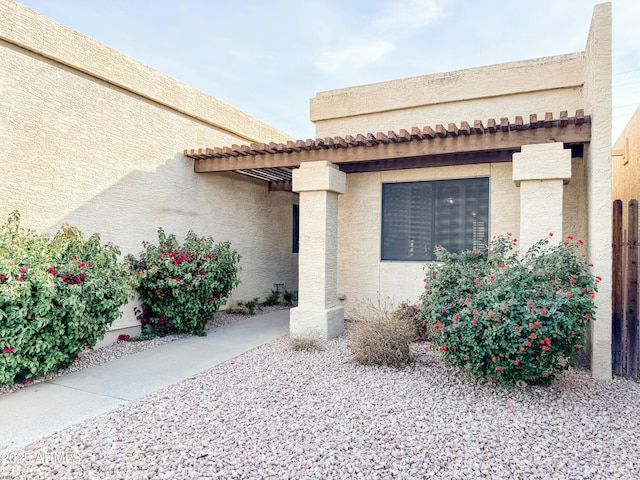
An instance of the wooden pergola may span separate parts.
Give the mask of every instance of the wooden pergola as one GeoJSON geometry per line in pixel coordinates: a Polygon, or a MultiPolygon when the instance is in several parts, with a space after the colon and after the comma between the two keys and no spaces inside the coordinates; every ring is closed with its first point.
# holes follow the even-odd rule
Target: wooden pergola
{"type": "Polygon", "coordinates": [[[523,145],[553,142],[562,142],[566,148],[571,148],[573,156],[582,156],[583,145],[591,141],[591,118],[581,108],[570,118],[567,111],[560,112],[559,118],[554,118],[553,113],[547,112],[544,119],[538,119],[536,114],[529,115],[529,123],[524,123],[522,116],[516,116],[512,123],[506,116],[498,122],[490,117],[485,126],[481,120],[476,120],[471,124],[465,120],[457,124],[416,127],[406,130],[372,133],[304,140],[290,141],[286,143],[254,143],[246,145],[185,150],[183,155],[194,160],[194,171],[199,173],[232,171],[269,182],[269,190],[291,190],[291,171],[305,162],[324,160],[335,164],[345,173],[363,172],[484,163],[511,162],[513,153],[520,151],[523,145]]]}

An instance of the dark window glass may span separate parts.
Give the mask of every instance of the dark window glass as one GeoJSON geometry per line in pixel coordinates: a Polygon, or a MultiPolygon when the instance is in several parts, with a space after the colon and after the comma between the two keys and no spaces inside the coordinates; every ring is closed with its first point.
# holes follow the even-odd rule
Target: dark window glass
{"type": "Polygon", "coordinates": [[[293,217],[292,232],[292,253],[299,253],[299,205],[293,204],[293,214],[292,219],[293,217]]]}
{"type": "Polygon", "coordinates": [[[470,249],[477,249],[486,245],[488,241],[489,197],[489,178],[474,178],[472,179],[395,183],[383,183],[382,208],[382,260],[427,261],[433,260],[433,252],[436,245],[441,245],[454,253],[470,249]]]}

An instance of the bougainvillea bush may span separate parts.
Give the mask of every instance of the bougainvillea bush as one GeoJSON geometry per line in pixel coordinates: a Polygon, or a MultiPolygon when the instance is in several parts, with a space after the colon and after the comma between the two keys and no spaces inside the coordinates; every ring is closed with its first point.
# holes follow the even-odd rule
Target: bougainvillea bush
{"type": "Polygon", "coordinates": [[[101,243],[98,234],[85,239],[81,231],[73,227],[64,225],[53,238],[21,228],[19,214],[15,211],[0,229],[0,352],[0,384],[15,382],[29,383],[32,378],[69,366],[85,348],[94,346],[104,335],[111,323],[121,315],[120,307],[126,303],[132,291],[131,277],[127,266],[119,260],[119,251],[115,246],[101,243]]]}
{"type": "Polygon", "coordinates": [[[558,244],[551,245],[552,235],[537,243],[523,257],[515,254],[517,240],[509,236],[500,236],[485,249],[454,254],[440,247],[435,250],[438,264],[427,265],[424,291],[421,301],[421,316],[433,347],[439,349],[445,362],[460,369],[471,377],[488,379],[495,378],[503,386],[531,383],[550,383],[559,373],[573,365],[584,347],[586,339],[586,328],[594,313],[594,298],[599,277],[594,277],[587,262],[580,253],[582,241],[574,241],[571,236],[558,244]]]}
{"type": "Polygon", "coordinates": [[[199,237],[193,231],[187,234],[184,242],[180,244],[175,235],[167,235],[161,227],[158,231],[158,245],[145,242],[143,251],[138,259],[130,255],[127,258],[138,279],[137,292],[143,307],[137,310],[138,319],[156,334],[182,333],[204,335],[207,323],[212,320],[214,314],[226,301],[230,293],[239,283],[238,274],[240,257],[227,241],[216,245],[211,237],[199,237]]]}

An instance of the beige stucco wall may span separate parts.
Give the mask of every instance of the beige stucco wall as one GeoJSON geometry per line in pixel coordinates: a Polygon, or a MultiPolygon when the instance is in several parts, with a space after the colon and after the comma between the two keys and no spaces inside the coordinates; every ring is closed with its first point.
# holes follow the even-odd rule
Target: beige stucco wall
{"type": "Polygon", "coordinates": [[[612,200],[621,199],[626,206],[629,200],[636,199],[640,199],[640,106],[636,111],[615,143],[613,147],[613,154],[612,158],[613,170],[613,183],[612,200]]]}
{"type": "Polygon", "coordinates": [[[582,93],[584,58],[582,53],[571,54],[502,64],[444,73],[434,74],[318,93],[311,101],[311,119],[316,124],[316,136],[320,138],[331,136],[392,130],[409,129],[413,126],[435,125],[439,123],[446,125],[451,122],[482,120],[485,124],[488,118],[508,117],[513,121],[516,115],[522,115],[527,122],[530,114],[537,114],[543,120],[545,112],[552,112],[558,117],[561,110],[567,110],[571,116],[578,109],[585,107],[582,93]]]}
{"type": "MultiPolygon", "coordinates": [[[[422,291],[425,263],[419,262],[381,261],[382,184],[390,182],[422,181],[482,177],[490,177],[490,215],[489,238],[510,232],[518,239],[520,232],[520,190],[514,183],[511,163],[487,164],[348,174],[346,193],[339,198],[338,251],[339,266],[338,291],[347,315],[358,302],[388,297],[395,305],[402,301],[417,302],[422,291]]],[[[563,186],[563,228],[565,232],[578,238],[585,238],[586,226],[583,220],[586,215],[586,207],[581,197],[585,189],[585,181],[583,173],[583,159],[575,157],[572,161],[572,177],[570,182],[563,186]]]]}
{"type": "Polygon", "coordinates": [[[591,348],[592,352],[591,367],[593,378],[604,379],[611,379],[611,334],[612,252],[611,247],[612,227],[612,207],[611,203],[612,189],[611,140],[612,33],[611,3],[596,5],[585,50],[585,83],[584,92],[586,112],[592,115],[592,135],[590,145],[585,149],[586,159],[587,196],[588,213],[587,218],[588,232],[587,237],[588,257],[594,265],[594,273],[602,277],[596,298],[596,314],[591,326],[591,348]]]}
{"type": "MultiPolygon", "coordinates": [[[[276,283],[284,282],[289,290],[296,290],[297,255],[291,253],[292,204],[296,195],[284,192],[269,192],[266,183],[233,174],[195,174],[192,161],[181,155],[184,149],[260,141],[286,141],[289,136],[225,104],[13,2],[0,0],[0,176],[3,194],[0,198],[0,219],[17,209],[21,212],[24,226],[47,232],[55,231],[64,221],[77,226],[87,233],[100,232],[102,239],[119,245],[124,253],[139,253],[144,240],[155,241],[158,226],[181,237],[190,229],[219,241],[229,240],[242,256],[241,286],[233,293],[236,298],[264,297],[276,283]]],[[[135,325],[131,307],[116,327],[135,325]]]]}
{"type": "MultiPolygon", "coordinates": [[[[562,233],[586,240],[595,275],[608,277],[611,270],[610,229],[611,168],[609,147],[611,143],[611,4],[602,4],[595,7],[590,33],[584,52],[423,76],[318,93],[311,101],[311,119],[316,125],[316,137],[322,137],[403,129],[455,122],[507,118],[513,121],[518,114],[528,121],[530,113],[544,119],[544,112],[552,112],[557,119],[561,110],[567,110],[571,116],[579,109],[592,116],[592,142],[585,149],[585,157],[572,159],[570,182],[562,187],[562,233]]],[[[511,177],[511,163],[356,174],[347,175],[347,193],[340,199],[339,248],[339,293],[346,295],[345,305],[348,313],[350,301],[390,296],[395,302],[405,299],[413,302],[420,293],[423,265],[380,261],[381,183],[387,181],[457,178],[485,175],[490,177],[491,199],[490,237],[512,230],[517,236],[521,220],[519,192],[511,177]]],[[[594,352],[592,370],[595,378],[610,378],[610,317],[610,278],[601,283],[597,298],[598,314],[592,327],[594,352]]]]}

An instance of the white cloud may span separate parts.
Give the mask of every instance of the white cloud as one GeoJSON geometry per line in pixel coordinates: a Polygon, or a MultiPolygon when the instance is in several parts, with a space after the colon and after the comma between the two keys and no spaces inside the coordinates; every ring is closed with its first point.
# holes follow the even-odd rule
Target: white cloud
{"type": "Polygon", "coordinates": [[[316,68],[321,72],[327,74],[334,74],[344,70],[359,70],[377,62],[394,49],[392,44],[384,40],[364,39],[359,39],[357,44],[351,43],[347,48],[335,48],[322,52],[319,56],[313,63],[316,68]]]}
{"type": "Polygon", "coordinates": [[[398,2],[389,2],[379,16],[373,23],[374,28],[381,31],[406,32],[422,28],[432,23],[444,15],[443,2],[439,2],[435,0],[403,0],[398,2]]]}

